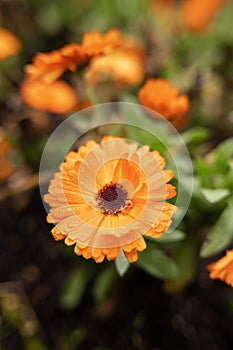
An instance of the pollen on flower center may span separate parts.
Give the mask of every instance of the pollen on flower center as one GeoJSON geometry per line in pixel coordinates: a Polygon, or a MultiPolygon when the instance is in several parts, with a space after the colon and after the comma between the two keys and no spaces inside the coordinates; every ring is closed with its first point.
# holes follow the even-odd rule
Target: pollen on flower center
{"type": "Polygon", "coordinates": [[[115,214],[115,215],[121,212],[124,207],[127,206],[128,200],[128,193],[124,187],[120,184],[119,183],[113,184],[112,183],[105,185],[98,193],[96,199],[97,202],[99,207],[104,214],[115,214]]]}

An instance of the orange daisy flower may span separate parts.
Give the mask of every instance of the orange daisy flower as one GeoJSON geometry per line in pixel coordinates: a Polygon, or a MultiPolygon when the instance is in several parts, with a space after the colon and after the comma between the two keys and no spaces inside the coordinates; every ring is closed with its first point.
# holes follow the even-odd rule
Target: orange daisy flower
{"type": "Polygon", "coordinates": [[[84,63],[87,57],[83,50],[81,46],[76,44],[69,44],[61,49],[52,51],[47,53],[38,53],[33,59],[32,64],[26,66],[25,71],[27,77],[33,79],[41,79],[48,83],[52,82],[59,78],[66,70],[74,71],[77,65],[84,63]]]}
{"type": "Polygon", "coordinates": [[[25,79],[21,86],[21,95],[24,101],[30,106],[37,109],[53,113],[64,113],[68,112],[73,109],[77,105],[78,101],[75,93],[73,89],[66,83],[62,81],[55,81],[49,84],[41,80],[33,79],[25,79]]]}
{"type": "Polygon", "coordinates": [[[51,231],[56,240],[65,240],[66,245],[75,245],[74,250],[76,254],[81,255],[87,259],[92,258],[97,262],[101,262],[105,259],[114,260],[122,249],[129,262],[135,262],[138,257],[137,252],[145,250],[146,244],[143,235],[158,237],[167,230],[171,223],[171,217],[177,207],[164,201],[176,195],[174,186],[166,183],[172,179],[173,175],[172,171],[163,169],[165,165],[165,160],[157,151],[149,152],[149,146],[138,147],[136,143],[127,143],[124,139],[116,137],[103,137],[99,145],[94,141],[88,141],[85,146],[81,146],[77,152],[69,152],[64,162],[50,183],[49,192],[43,199],[52,207],[47,218],[48,222],[57,224],[51,231]]]}
{"type": "Polygon", "coordinates": [[[17,37],[12,34],[11,32],[6,29],[0,27],[0,61],[4,59],[14,55],[18,53],[19,52],[21,48],[21,44],[17,37]]]}
{"type": "Polygon", "coordinates": [[[186,0],[181,3],[181,16],[184,23],[187,28],[195,32],[203,32],[208,26],[210,22],[219,9],[225,4],[225,0],[204,0],[206,1],[198,0],[186,0]]]}
{"type": "Polygon", "coordinates": [[[180,95],[179,96],[180,92],[179,88],[171,86],[167,80],[159,78],[157,79],[150,78],[146,82],[143,87],[139,90],[138,95],[139,100],[142,105],[150,108],[154,110],[159,113],[170,121],[174,126],[178,127],[184,123],[185,114],[189,109],[189,98],[185,95],[180,95]]]}
{"type": "Polygon", "coordinates": [[[91,57],[94,56],[101,54],[106,54],[110,53],[115,49],[120,47],[124,45],[125,38],[124,40],[124,38],[117,29],[114,28],[105,33],[103,34],[102,34],[97,31],[86,32],[83,37],[82,43],[82,47],[85,53],[91,57]]]}
{"type": "Polygon", "coordinates": [[[210,273],[210,278],[213,279],[219,279],[224,282],[233,287],[233,249],[227,251],[225,256],[215,262],[211,263],[212,264],[207,265],[207,269],[210,273]]]}
{"type": "Polygon", "coordinates": [[[121,86],[135,85],[140,83],[144,76],[143,62],[141,57],[135,53],[124,50],[117,50],[116,52],[106,55],[94,57],[91,61],[89,66],[86,72],[86,78],[89,84],[94,85],[102,81],[110,80],[117,84],[121,86]]]}

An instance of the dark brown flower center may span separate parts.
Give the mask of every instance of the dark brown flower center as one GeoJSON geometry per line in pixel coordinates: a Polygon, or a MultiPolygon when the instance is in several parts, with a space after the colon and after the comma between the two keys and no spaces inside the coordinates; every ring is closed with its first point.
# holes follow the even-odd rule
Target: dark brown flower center
{"type": "Polygon", "coordinates": [[[98,193],[96,199],[99,207],[104,214],[116,214],[120,213],[123,208],[127,205],[128,198],[128,194],[126,190],[122,185],[117,183],[115,184],[110,183],[110,184],[104,186],[98,193]]]}

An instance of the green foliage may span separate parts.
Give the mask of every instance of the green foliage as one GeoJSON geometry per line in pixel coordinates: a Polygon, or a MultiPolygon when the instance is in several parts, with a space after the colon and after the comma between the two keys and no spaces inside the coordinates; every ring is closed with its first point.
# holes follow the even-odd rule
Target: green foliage
{"type": "Polygon", "coordinates": [[[85,291],[87,285],[91,278],[93,274],[93,270],[92,270],[87,266],[83,265],[78,267],[71,271],[69,273],[65,281],[64,282],[60,296],[60,303],[61,305],[64,309],[71,310],[78,306],[81,301],[85,291]]]}
{"type": "Polygon", "coordinates": [[[138,261],[136,265],[154,277],[165,279],[171,279],[176,278],[179,274],[179,270],[175,262],[164,252],[160,249],[159,249],[157,245],[150,242],[147,247],[147,248],[144,252],[140,254],[138,261]]]}
{"type": "Polygon", "coordinates": [[[228,246],[233,239],[233,199],[231,198],[219,218],[213,226],[209,232],[206,239],[203,244],[201,248],[200,255],[203,257],[207,257],[211,256],[220,252],[228,246]]]}

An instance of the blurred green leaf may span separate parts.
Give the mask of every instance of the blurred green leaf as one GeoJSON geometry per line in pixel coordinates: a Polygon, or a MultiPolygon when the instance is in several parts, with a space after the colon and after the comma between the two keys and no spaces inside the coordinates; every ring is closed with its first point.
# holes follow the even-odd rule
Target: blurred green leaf
{"type": "Polygon", "coordinates": [[[48,350],[47,346],[45,346],[42,342],[37,336],[27,338],[26,336],[23,340],[24,344],[24,350],[48,350]]]}
{"type": "Polygon", "coordinates": [[[88,269],[87,266],[81,266],[83,267],[78,267],[70,272],[65,281],[60,295],[60,302],[61,306],[65,309],[70,310],[78,306],[82,299],[85,289],[93,274],[92,270],[88,269]]]}
{"type": "Polygon", "coordinates": [[[175,251],[175,256],[174,258],[180,272],[177,278],[167,281],[165,285],[166,290],[173,292],[177,291],[181,289],[193,280],[194,273],[195,273],[197,257],[198,256],[196,238],[190,234],[185,241],[180,242],[175,251]]]}
{"type": "Polygon", "coordinates": [[[146,250],[142,253],[141,253],[137,262],[136,265],[154,277],[165,279],[171,279],[176,278],[179,274],[179,270],[175,262],[170,258],[161,250],[159,250],[157,246],[154,244],[148,244],[148,246],[146,250]]]}
{"type": "Polygon", "coordinates": [[[201,248],[200,255],[203,258],[211,256],[220,252],[228,246],[233,238],[233,200],[232,197],[228,204],[224,210],[221,214],[219,218],[208,234],[201,248]]]}
{"type": "Polygon", "coordinates": [[[95,283],[93,288],[93,292],[95,300],[98,302],[102,301],[113,286],[117,278],[116,270],[114,269],[114,265],[111,264],[110,266],[106,267],[103,271],[99,273],[95,280],[95,283]]]}
{"type": "Polygon", "coordinates": [[[210,133],[209,129],[202,127],[200,127],[196,126],[198,127],[193,127],[182,133],[181,135],[183,139],[186,144],[199,144],[207,140],[210,134],[210,133]]]}
{"type": "Polygon", "coordinates": [[[185,233],[179,230],[174,230],[173,232],[169,233],[164,233],[160,238],[156,239],[156,243],[171,243],[180,241],[184,239],[185,239],[186,235],[185,233]]]}
{"type": "Polygon", "coordinates": [[[201,192],[207,200],[208,202],[213,203],[211,204],[217,203],[228,196],[230,193],[229,189],[213,189],[203,188],[202,187],[201,192]]]}
{"type": "Polygon", "coordinates": [[[130,264],[126,257],[125,256],[122,250],[123,249],[121,249],[119,254],[115,261],[115,266],[117,271],[120,276],[122,276],[126,273],[130,266],[130,264]]]}

